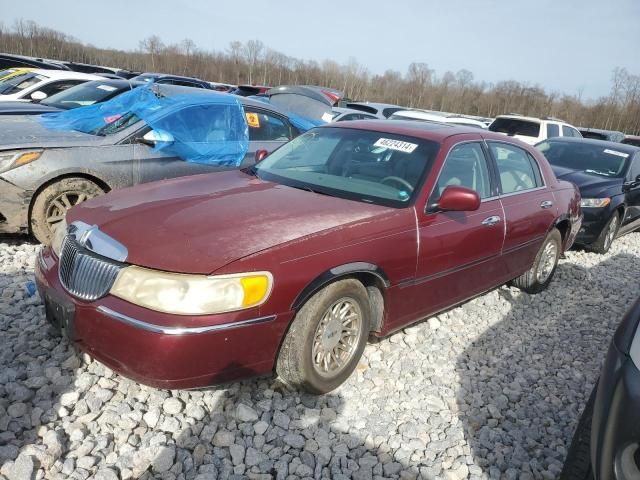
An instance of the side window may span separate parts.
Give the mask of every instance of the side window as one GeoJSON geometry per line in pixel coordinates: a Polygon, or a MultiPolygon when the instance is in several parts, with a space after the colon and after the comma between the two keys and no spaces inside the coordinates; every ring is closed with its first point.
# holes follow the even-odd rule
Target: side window
{"type": "Polygon", "coordinates": [[[568,137],[578,137],[580,136],[577,131],[570,127],[563,124],[562,128],[562,132],[563,136],[568,137]]]}
{"type": "Polygon", "coordinates": [[[249,125],[249,141],[286,141],[292,139],[291,130],[288,125],[284,120],[274,115],[260,111],[247,109],[245,111],[248,127],[249,125]]]}
{"type": "Polygon", "coordinates": [[[487,198],[491,196],[491,188],[489,171],[484,153],[480,143],[463,143],[453,147],[449,152],[433,192],[430,203],[437,201],[447,186],[463,186],[474,190],[479,193],[480,198],[487,198]]]}
{"type": "Polygon", "coordinates": [[[549,123],[547,125],[547,138],[559,137],[560,135],[559,131],[559,127],[557,124],[549,123]]]}
{"type": "Polygon", "coordinates": [[[633,158],[629,172],[629,180],[634,181],[640,174],[640,154],[636,154],[633,158]]]}
{"type": "Polygon", "coordinates": [[[51,82],[37,89],[41,91],[49,96],[51,96],[74,86],[85,82],[78,80],[67,80],[63,81],[51,82]]]}
{"type": "Polygon", "coordinates": [[[504,143],[489,142],[489,148],[496,161],[501,185],[501,190],[502,194],[508,194],[532,189],[537,187],[542,186],[542,179],[536,162],[527,151],[516,146],[504,143]]]}

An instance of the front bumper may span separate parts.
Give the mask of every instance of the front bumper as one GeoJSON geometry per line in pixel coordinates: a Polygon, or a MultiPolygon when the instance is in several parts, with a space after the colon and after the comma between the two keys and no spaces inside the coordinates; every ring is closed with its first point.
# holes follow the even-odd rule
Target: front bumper
{"type": "Polygon", "coordinates": [[[107,296],[94,302],[84,302],[69,295],[59,281],[57,260],[48,248],[43,248],[36,263],[36,282],[42,298],[58,299],[72,311],[70,325],[65,325],[65,331],[76,346],[122,375],[151,386],[170,389],[203,387],[248,377],[271,374],[281,339],[295,312],[274,315],[259,315],[255,310],[208,316],[179,316],[163,314],[139,307],[112,296],[107,296]]]}
{"type": "MultiPolygon", "coordinates": [[[[628,480],[640,478],[640,471],[633,460],[629,468],[629,455],[640,442],[640,371],[628,355],[619,348],[615,341],[610,346],[600,377],[594,406],[591,435],[591,457],[595,480],[628,480]],[[622,462],[626,463],[626,474],[622,462]]],[[[640,316],[640,302],[629,314],[640,316]]]]}
{"type": "Polygon", "coordinates": [[[593,243],[597,240],[607,223],[613,212],[608,206],[604,208],[583,208],[582,210],[584,215],[582,225],[576,238],[576,243],[582,245],[589,245],[593,243]]]}
{"type": "Polygon", "coordinates": [[[0,233],[19,233],[28,231],[28,211],[32,192],[29,192],[1,178],[0,179],[0,233]]]}

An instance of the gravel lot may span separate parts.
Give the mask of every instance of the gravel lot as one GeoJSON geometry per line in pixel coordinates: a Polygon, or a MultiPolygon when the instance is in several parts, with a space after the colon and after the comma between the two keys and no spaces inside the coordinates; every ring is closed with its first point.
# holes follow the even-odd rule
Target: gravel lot
{"type": "Polygon", "coordinates": [[[291,392],[273,379],[250,380],[204,391],[163,391],[137,385],[84,356],[76,355],[67,342],[49,332],[38,295],[29,297],[25,285],[32,276],[36,245],[17,239],[0,238],[0,479],[65,478],[110,480],[120,478],[206,479],[211,478],[293,479],[302,478],[364,479],[375,478],[557,478],[580,412],[592,388],[612,334],[622,315],[640,293],[640,232],[619,239],[607,256],[572,250],[562,262],[549,290],[533,297],[505,287],[367,347],[357,371],[344,386],[327,396],[315,397],[291,392]]]}

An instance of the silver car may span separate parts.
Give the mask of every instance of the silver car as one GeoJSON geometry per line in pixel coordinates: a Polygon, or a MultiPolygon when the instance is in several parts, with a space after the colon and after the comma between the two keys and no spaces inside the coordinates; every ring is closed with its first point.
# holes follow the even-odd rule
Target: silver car
{"type": "MultiPolygon", "coordinates": [[[[184,161],[176,156],[154,149],[154,142],[160,140],[156,132],[136,117],[130,122],[121,122],[97,134],[46,129],[35,116],[8,116],[0,119],[0,233],[31,233],[39,242],[48,243],[53,229],[62,219],[69,208],[88,199],[115,189],[158,180],[231,168],[184,161]]],[[[299,132],[291,123],[286,114],[267,104],[250,99],[238,97],[249,118],[249,149],[240,167],[255,163],[256,153],[262,156],[296,136],[299,132]]],[[[158,86],[164,96],[184,94],[213,95],[227,95],[208,90],[174,86],[158,86]]]]}

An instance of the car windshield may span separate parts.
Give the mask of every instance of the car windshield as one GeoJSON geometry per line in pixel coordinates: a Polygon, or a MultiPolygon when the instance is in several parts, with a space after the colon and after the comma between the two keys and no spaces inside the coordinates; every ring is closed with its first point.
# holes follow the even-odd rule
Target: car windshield
{"type": "Polygon", "coordinates": [[[25,73],[13,76],[0,82],[0,95],[7,95],[14,94],[32,86],[46,79],[48,77],[30,72],[25,72],[25,73]]]}
{"type": "Polygon", "coordinates": [[[545,141],[536,146],[545,156],[551,165],[570,169],[583,171],[588,173],[610,177],[620,177],[624,176],[626,169],[628,154],[610,147],[596,144],[591,144],[579,142],[553,142],[545,141]]]}
{"type": "Polygon", "coordinates": [[[538,137],[540,132],[540,125],[539,123],[521,119],[505,118],[497,118],[489,127],[490,131],[501,133],[504,133],[510,136],[519,135],[531,137],[538,137]]]}
{"type": "Polygon", "coordinates": [[[92,105],[109,99],[121,92],[121,89],[105,83],[101,81],[95,81],[81,84],[58,93],[42,101],[41,104],[53,107],[67,110],[83,106],[92,105]]]}
{"type": "Polygon", "coordinates": [[[135,114],[130,112],[123,115],[113,119],[104,119],[107,120],[112,120],[104,126],[100,128],[86,133],[89,133],[100,136],[106,136],[116,134],[122,131],[140,121],[140,118],[135,114]]]}
{"type": "Polygon", "coordinates": [[[314,192],[348,199],[400,208],[410,204],[419,190],[425,176],[429,170],[440,146],[437,142],[383,132],[353,129],[325,127],[314,129],[284,145],[254,167],[253,171],[259,178],[314,192]]]}

